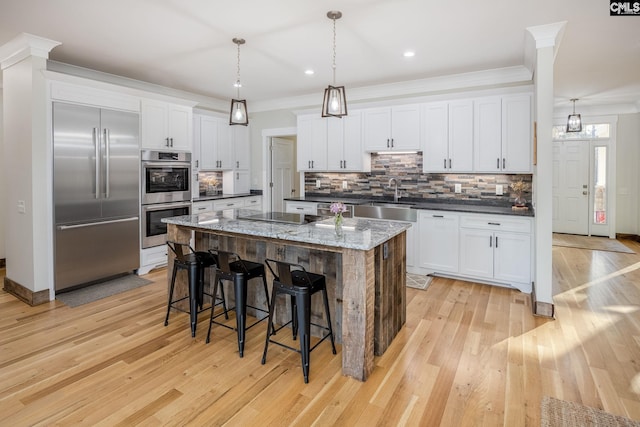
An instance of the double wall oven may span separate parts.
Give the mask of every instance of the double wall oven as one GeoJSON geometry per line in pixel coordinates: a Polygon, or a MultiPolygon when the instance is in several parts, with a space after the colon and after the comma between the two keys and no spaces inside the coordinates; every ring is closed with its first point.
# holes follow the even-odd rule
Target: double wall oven
{"type": "Polygon", "coordinates": [[[161,222],[162,218],[191,214],[191,154],[183,152],[171,152],[143,150],[141,154],[141,195],[142,205],[141,209],[142,247],[144,249],[165,244],[167,237],[167,225],[161,222]]]}

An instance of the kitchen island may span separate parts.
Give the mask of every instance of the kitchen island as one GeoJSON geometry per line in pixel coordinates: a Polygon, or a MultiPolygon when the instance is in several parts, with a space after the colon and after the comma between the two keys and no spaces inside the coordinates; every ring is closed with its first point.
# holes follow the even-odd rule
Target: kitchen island
{"type": "MultiPolygon", "coordinates": [[[[273,222],[260,219],[260,211],[229,210],[197,215],[190,215],[163,219],[168,225],[168,239],[187,243],[194,233],[196,251],[214,248],[238,253],[244,259],[262,262],[268,258],[301,264],[309,271],[325,275],[336,342],[342,344],[342,373],[365,382],[374,368],[374,355],[382,355],[405,323],[406,315],[406,232],[411,223],[345,218],[342,235],[336,235],[332,219],[306,223],[303,215],[298,215],[298,220],[273,222]]],[[[324,321],[320,302],[316,301],[312,308],[312,319],[324,321]]],[[[176,285],[177,292],[185,292],[187,285],[182,277],[176,285]]],[[[248,295],[250,299],[262,302],[264,295],[248,295]]],[[[172,269],[172,256],[168,258],[168,280],[172,269]]],[[[278,315],[289,314],[286,310],[278,309],[278,315]]]]}

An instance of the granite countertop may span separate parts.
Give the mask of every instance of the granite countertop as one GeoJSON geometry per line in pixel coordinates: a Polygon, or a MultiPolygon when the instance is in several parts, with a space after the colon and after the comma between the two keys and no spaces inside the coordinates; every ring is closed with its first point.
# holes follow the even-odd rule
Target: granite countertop
{"type": "MultiPolygon", "coordinates": [[[[458,212],[509,215],[523,217],[535,217],[535,212],[530,204],[528,210],[513,210],[509,202],[471,199],[420,199],[402,198],[399,203],[408,205],[413,209],[434,210],[438,210],[458,212]]],[[[393,200],[378,198],[351,198],[337,197],[315,196],[308,196],[304,197],[287,198],[284,200],[295,201],[301,201],[325,203],[340,202],[347,204],[367,204],[373,202],[393,203],[393,200]]]]}
{"type": "Polygon", "coordinates": [[[232,198],[239,198],[244,197],[259,196],[260,194],[245,193],[243,194],[220,194],[212,196],[203,196],[197,197],[192,200],[194,202],[217,200],[232,198]]]}
{"type": "Polygon", "coordinates": [[[267,222],[242,218],[261,213],[260,211],[245,209],[231,209],[227,210],[194,215],[189,215],[166,218],[161,219],[163,223],[192,227],[204,230],[221,231],[238,234],[271,238],[287,241],[307,243],[331,247],[361,250],[370,250],[412,227],[411,223],[357,218],[343,218],[343,234],[339,238],[335,232],[333,218],[305,224],[294,224],[267,222]]]}

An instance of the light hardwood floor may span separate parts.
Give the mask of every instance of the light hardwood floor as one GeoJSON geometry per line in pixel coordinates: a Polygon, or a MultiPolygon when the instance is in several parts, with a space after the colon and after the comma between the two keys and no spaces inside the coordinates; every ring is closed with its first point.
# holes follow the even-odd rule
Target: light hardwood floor
{"type": "MultiPolygon", "coordinates": [[[[187,314],[172,314],[168,328],[163,326],[166,297],[166,273],[162,270],[149,274],[154,284],[73,309],[57,301],[31,308],[4,292],[0,292],[0,426],[55,425],[228,425],[249,426],[310,425],[539,426],[541,399],[545,394],[640,420],[640,255],[553,247],[556,320],[532,317],[529,297],[514,290],[446,279],[435,279],[426,291],[408,289],[407,323],[386,353],[376,360],[376,368],[366,384],[340,375],[341,354],[334,356],[325,342],[312,353],[310,383],[304,385],[298,354],[272,346],[265,366],[260,364],[265,328],[260,326],[250,330],[243,360],[238,357],[234,332],[215,326],[212,343],[205,344],[206,316],[202,315],[196,339],[190,337],[187,314]]],[[[626,243],[639,253],[640,244],[626,243]]]]}

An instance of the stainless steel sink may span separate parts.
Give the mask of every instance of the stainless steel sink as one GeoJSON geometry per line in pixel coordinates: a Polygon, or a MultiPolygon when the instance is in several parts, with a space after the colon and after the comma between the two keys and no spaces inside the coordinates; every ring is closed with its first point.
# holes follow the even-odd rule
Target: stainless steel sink
{"type": "Polygon", "coordinates": [[[354,217],[358,217],[375,219],[396,220],[398,221],[417,222],[417,210],[411,208],[412,204],[398,203],[393,203],[373,202],[366,205],[354,205],[354,217]]]}

